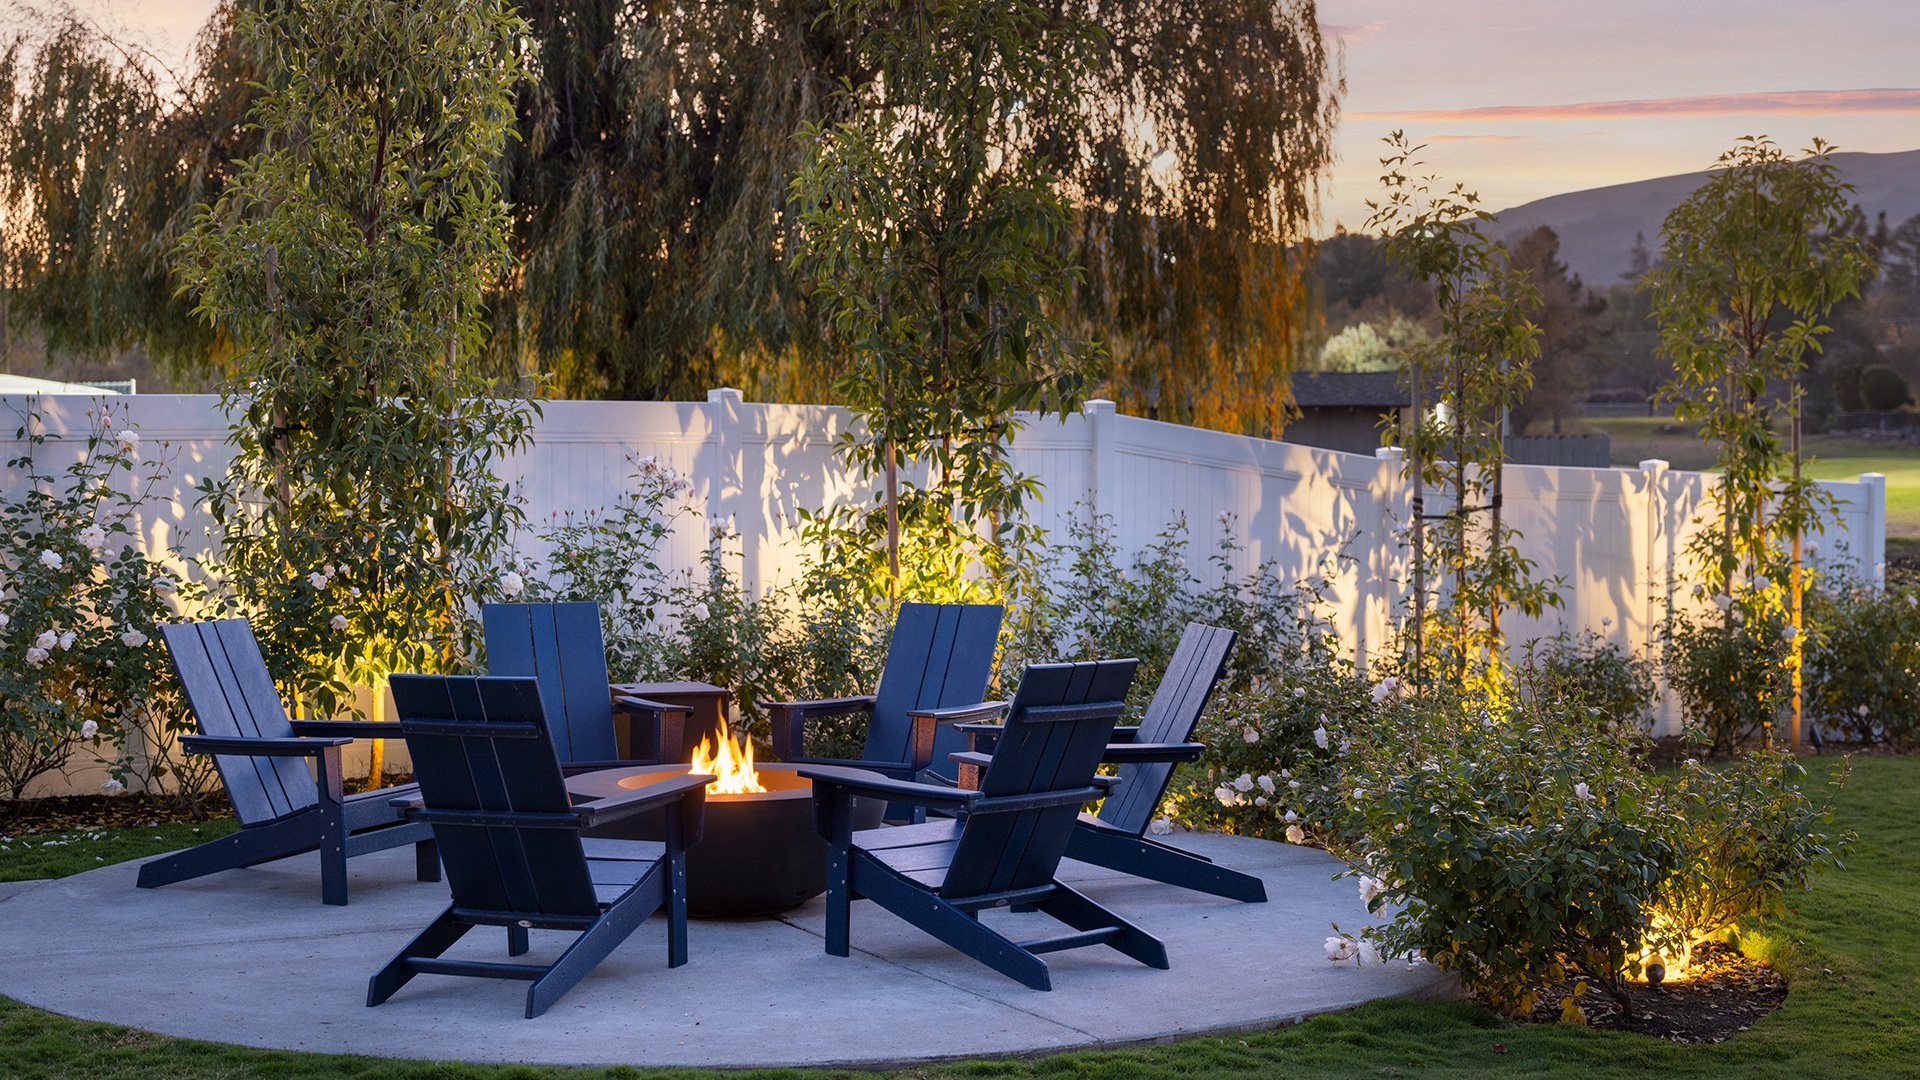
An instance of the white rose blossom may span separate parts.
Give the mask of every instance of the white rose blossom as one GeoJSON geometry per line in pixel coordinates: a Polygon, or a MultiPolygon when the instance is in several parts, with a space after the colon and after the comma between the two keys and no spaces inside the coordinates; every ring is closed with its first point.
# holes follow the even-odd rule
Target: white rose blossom
{"type": "Polygon", "coordinates": [[[1306,839],[1304,831],[1298,824],[1288,825],[1285,831],[1285,837],[1288,843],[1298,846],[1305,845],[1306,839]]]}
{"type": "Polygon", "coordinates": [[[509,570],[500,577],[500,586],[503,594],[507,596],[517,596],[524,590],[525,586],[524,580],[519,573],[509,570]]]}
{"type": "Polygon", "coordinates": [[[3,612],[0,612],[0,629],[5,629],[10,623],[10,616],[3,612]]]}
{"type": "Polygon", "coordinates": [[[345,631],[349,627],[349,622],[344,615],[336,615],[331,618],[329,624],[332,630],[339,631],[345,631]]]}
{"type": "Polygon", "coordinates": [[[1343,962],[1353,958],[1356,954],[1356,948],[1354,942],[1350,939],[1337,936],[1331,936],[1325,939],[1324,946],[1328,960],[1332,962],[1343,962]]]}
{"type": "Polygon", "coordinates": [[[1242,773],[1231,782],[1234,789],[1240,792],[1248,792],[1254,787],[1254,781],[1251,775],[1247,773],[1242,773]]]}
{"type": "Polygon", "coordinates": [[[1358,879],[1358,889],[1361,901],[1371,906],[1372,902],[1386,892],[1386,884],[1374,876],[1362,874],[1358,879]]]}
{"type": "Polygon", "coordinates": [[[129,629],[118,636],[120,640],[127,648],[139,648],[148,643],[149,637],[137,629],[129,629]]]}
{"type": "Polygon", "coordinates": [[[1273,794],[1277,788],[1274,779],[1271,775],[1262,774],[1255,781],[1264,792],[1268,794],[1273,794]]]}
{"type": "Polygon", "coordinates": [[[1249,744],[1257,743],[1260,737],[1259,732],[1253,727],[1249,726],[1244,728],[1242,733],[1243,741],[1249,744]]]}
{"type": "Polygon", "coordinates": [[[1594,797],[1589,786],[1586,782],[1580,782],[1575,785],[1574,792],[1577,798],[1583,801],[1592,801],[1594,797]]]}
{"type": "Polygon", "coordinates": [[[99,551],[105,544],[107,537],[105,530],[97,524],[90,524],[78,534],[78,538],[82,544],[90,550],[99,551]]]}
{"type": "Polygon", "coordinates": [[[61,634],[58,640],[58,647],[63,651],[69,651],[77,641],[77,632],[69,630],[61,634]]]}
{"type": "Polygon", "coordinates": [[[55,631],[49,630],[39,635],[35,640],[35,647],[49,652],[57,646],[59,636],[55,631]]]}
{"type": "Polygon", "coordinates": [[[1394,694],[1399,684],[1397,677],[1389,676],[1373,687],[1370,693],[1372,701],[1376,704],[1381,703],[1394,694]]]}
{"type": "Polygon", "coordinates": [[[99,728],[97,721],[90,719],[82,724],[80,731],[81,738],[92,739],[98,734],[99,728]]]}
{"type": "Polygon", "coordinates": [[[140,443],[140,435],[130,428],[121,430],[115,437],[121,447],[130,452],[137,451],[140,443]]]}
{"type": "Polygon", "coordinates": [[[1170,835],[1174,830],[1172,823],[1167,817],[1153,818],[1148,827],[1148,832],[1153,835],[1170,835]]]}
{"type": "Polygon", "coordinates": [[[306,576],[311,587],[317,590],[324,590],[329,586],[330,580],[327,575],[320,571],[316,571],[306,576]]]}
{"type": "Polygon", "coordinates": [[[1316,746],[1321,749],[1327,749],[1329,744],[1329,736],[1326,728],[1323,725],[1316,728],[1313,735],[1316,746]]]}
{"type": "Polygon", "coordinates": [[[39,557],[39,562],[48,569],[55,570],[61,569],[64,564],[64,560],[58,552],[51,550],[45,550],[39,557]]]}
{"type": "Polygon", "coordinates": [[[42,665],[49,658],[50,654],[48,650],[37,646],[28,648],[25,658],[30,665],[37,667],[42,665]]]}
{"type": "Polygon", "coordinates": [[[117,795],[121,793],[125,790],[125,786],[123,782],[117,779],[109,779],[102,784],[100,790],[105,794],[110,795],[117,795]]]}

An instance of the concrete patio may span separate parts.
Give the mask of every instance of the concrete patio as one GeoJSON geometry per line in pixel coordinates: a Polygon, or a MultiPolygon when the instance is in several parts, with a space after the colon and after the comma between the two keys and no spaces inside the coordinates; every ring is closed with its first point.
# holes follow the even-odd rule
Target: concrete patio
{"type": "MultiPolygon", "coordinates": [[[[688,966],[666,968],[664,920],[652,919],[543,1018],[522,1019],[524,983],[421,976],[380,1008],[364,1007],[367,977],[448,901],[445,885],[413,882],[410,849],[352,859],[350,908],[320,905],[317,858],[308,856],[148,891],[134,889],[135,862],[0,893],[0,993],[43,1009],[186,1037],[292,1050],[467,1061],[729,1067],[889,1064],[1153,1043],[1201,1034],[1265,1028],[1384,997],[1453,994],[1454,981],[1427,966],[1329,964],[1321,948],[1332,921],[1354,931],[1368,920],[1351,880],[1330,880],[1339,864],[1318,850],[1234,837],[1183,834],[1172,840],[1265,880],[1272,902],[1247,906],[1068,862],[1061,877],[1166,941],[1173,968],[1156,972],[1101,947],[1052,954],[1053,992],[1029,991],[867,903],[855,903],[851,959],[824,955],[819,899],[776,919],[695,920],[688,966]]],[[[504,933],[476,931],[452,955],[504,960],[504,933]]],[[[572,935],[534,931],[535,957],[555,954],[572,935]]],[[[998,925],[1048,919],[1002,911],[986,916],[998,925]]]]}

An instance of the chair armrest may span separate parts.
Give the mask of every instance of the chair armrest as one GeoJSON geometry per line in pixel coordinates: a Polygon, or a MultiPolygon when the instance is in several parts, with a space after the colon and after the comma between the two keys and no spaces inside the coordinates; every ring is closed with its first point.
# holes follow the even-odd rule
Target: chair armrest
{"type": "Polygon", "coordinates": [[[658,715],[668,713],[678,713],[684,716],[690,714],[692,710],[688,706],[665,703],[628,695],[615,695],[612,702],[622,710],[637,713],[652,713],[658,715]]]}
{"type": "Polygon", "coordinates": [[[1136,725],[1116,726],[1109,743],[1131,743],[1136,742],[1140,728],[1136,725]]]}
{"type": "Polygon", "coordinates": [[[1202,743],[1120,743],[1108,745],[1103,753],[1102,761],[1114,763],[1171,763],[1196,761],[1202,756],[1206,748],[1202,743]]]}
{"type": "Polygon", "coordinates": [[[985,769],[991,762],[992,758],[991,754],[975,751],[952,752],[947,757],[956,763],[973,766],[980,769],[985,769]]]}
{"type": "Polygon", "coordinates": [[[388,805],[401,812],[403,816],[424,808],[425,804],[423,797],[416,793],[411,795],[397,796],[388,800],[388,805]]]}
{"type": "Polygon", "coordinates": [[[938,726],[943,723],[977,722],[985,718],[1003,716],[1008,706],[1008,702],[992,701],[940,708],[907,710],[907,714],[911,727],[909,738],[909,757],[916,773],[929,767],[933,761],[938,726]]]}
{"type": "Polygon", "coordinates": [[[937,723],[952,723],[967,728],[978,725],[978,722],[990,717],[997,718],[1003,716],[1010,703],[1006,701],[987,701],[967,705],[928,709],[909,709],[907,715],[914,718],[928,718],[937,723]]]}
{"type": "Polygon", "coordinates": [[[804,718],[845,714],[860,711],[870,711],[874,706],[876,698],[872,695],[859,695],[840,698],[790,702],[760,702],[761,707],[771,712],[798,713],[804,718]]]}
{"type": "Polygon", "coordinates": [[[831,795],[835,789],[855,794],[864,794],[931,807],[940,806],[963,808],[980,798],[978,792],[915,782],[894,780],[862,774],[851,769],[829,766],[809,766],[797,770],[798,774],[815,782],[816,799],[826,787],[831,795]]]}
{"type": "Polygon", "coordinates": [[[635,745],[631,749],[636,759],[646,759],[664,762],[679,760],[687,751],[685,744],[685,729],[692,712],[690,707],[659,702],[630,695],[616,694],[613,699],[613,710],[629,717],[629,733],[635,745]],[[643,733],[650,747],[640,745],[643,733]]]}
{"type": "Polygon", "coordinates": [[[331,748],[345,747],[355,741],[350,738],[283,738],[189,735],[180,738],[180,746],[189,753],[210,754],[228,754],[250,756],[316,756],[331,748]]]}
{"type": "Polygon", "coordinates": [[[295,720],[291,722],[295,736],[358,739],[368,738],[398,739],[403,737],[402,726],[399,721],[311,720],[295,720]]]}
{"type": "Polygon", "coordinates": [[[888,775],[899,773],[898,779],[909,779],[918,771],[911,762],[887,762],[859,759],[841,759],[801,756],[785,763],[813,767],[826,767],[869,770],[888,775]]]}
{"type": "Polygon", "coordinates": [[[704,802],[705,788],[716,778],[706,774],[685,774],[678,777],[653,783],[630,792],[574,807],[574,813],[579,814],[583,826],[591,827],[665,805],[691,793],[696,793],[704,802]]]}
{"type": "Polygon", "coordinates": [[[773,750],[777,760],[791,762],[804,756],[804,725],[808,719],[873,710],[876,698],[871,695],[792,702],[760,702],[761,707],[767,710],[771,723],[773,750]]]}
{"type": "Polygon", "coordinates": [[[1102,789],[1109,793],[1124,780],[1120,776],[1096,775],[1091,780],[1093,785],[1102,789]]]}

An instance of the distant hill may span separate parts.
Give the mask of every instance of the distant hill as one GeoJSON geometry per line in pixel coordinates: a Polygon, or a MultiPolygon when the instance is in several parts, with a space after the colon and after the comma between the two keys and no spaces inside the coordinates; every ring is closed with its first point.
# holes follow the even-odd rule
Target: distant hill
{"type": "MultiPolygon", "coordinates": [[[[1603,290],[1623,280],[1631,265],[1631,250],[1637,234],[1644,235],[1648,249],[1658,255],[1660,226],[1667,213],[1705,181],[1706,172],[1659,178],[1551,196],[1501,212],[1496,235],[1509,236],[1544,224],[1554,229],[1561,241],[1560,258],[1590,287],[1603,290]]],[[[1883,210],[1893,226],[1920,212],[1920,150],[1895,153],[1838,153],[1833,156],[1844,179],[1856,187],[1854,198],[1871,220],[1883,210]]]]}

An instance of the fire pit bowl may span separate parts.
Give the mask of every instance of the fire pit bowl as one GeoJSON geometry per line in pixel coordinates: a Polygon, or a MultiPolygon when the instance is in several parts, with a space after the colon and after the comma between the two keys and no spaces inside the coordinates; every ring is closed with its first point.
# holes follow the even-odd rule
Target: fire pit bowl
{"type": "MultiPolygon", "coordinates": [[[[770,915],[795,907],[824,892],[826,848],[814,825],[811,781],[797,774],[798,766],[775,763],[755,764],[764,792],[729,794],[707,793],[702,841],[687,850],[689,913],[702,917],[770,915]]],[[[577,802],[593,801],[640,788],[691,771],[685,763],[603,770],[569,777],[565,785],[577,802]]],[[[648,813],[589,830],[588,837],[657,840],[664,838],[664,813],[648,813]]],[[[884,800],[860,799],[854,807],[856,829],[878,827],[885,810],[884,800]]]]}

